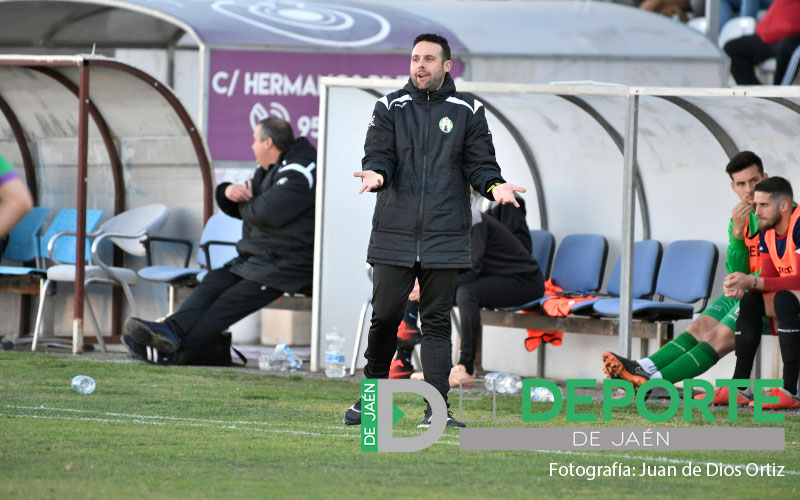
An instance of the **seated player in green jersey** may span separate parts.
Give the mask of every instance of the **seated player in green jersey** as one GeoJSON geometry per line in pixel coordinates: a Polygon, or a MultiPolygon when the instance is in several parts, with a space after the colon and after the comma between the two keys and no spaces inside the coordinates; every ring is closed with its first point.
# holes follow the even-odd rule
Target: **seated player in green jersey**
{"type": "MultiPolygon", "coordinates": [[[[650,378],[663,378],[673,383],[702,374],[714,365],[724,356],[735,349],[734,333],[740,301],[721,295],[707,306],[698,318],[691,323],[682,334],[651,355],[637,361],[628,359],[610,352],[603,353],[604,370],[609,378],[620,378],[630,381],[637,389],[650,378]]],[[[758,228],[758,222],[753,211],[755,185],[767,176],[764,171],[761,159],[753,152],[743,151],[732,157],[726,167],[726,171],[731,179],[731,187],[741,200],[733,208],[728,230],[729,234],[729,244],[726,254],[726,268],[728,273],[741,272],[755,275],[760,270],[758,228]]],[[[712,403],[717,404],[728,404],[728,388],[717,388],[712,403]]],[[[749,391],[740,391],[737,400],[739,404],[746,404],[753,399],[749,391]]]]}

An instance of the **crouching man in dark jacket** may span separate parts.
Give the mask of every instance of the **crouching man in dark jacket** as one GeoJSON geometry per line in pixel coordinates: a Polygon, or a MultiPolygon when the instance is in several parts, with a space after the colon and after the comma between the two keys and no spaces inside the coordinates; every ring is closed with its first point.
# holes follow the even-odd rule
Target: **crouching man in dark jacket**
{"type": "Polygon", "coordinates": [[[210,271],[177,312],[161,323],[129,318],[125,323],[123,340],[134,357],[155,362],[152,351],[156,350],[163,360],[180,349],[194,347],[209,341],[232,324],[274,301],[286,292],[310,292],[312,281],[314,229],[316,151],[306,138],[295,139],[290,125],[282,119],[268,118],[259,123],[253,135],[253,151],[259,165],[252,179],[242,184],[221,183],[216,189],[216,200],[221,210],[231,216],[243,220],[242,238],[237,245],[238,256],[221,268],[210,271]]]}
{"type": "MultiPolygon", "coordinates": [[[[519,238],[493,216],[472,210],[472,242],[471,246],[472,268],[457,278],[456,299],[461,321],[461,344],[459,361],[451,370],[449,381],[451,387],[458,387],[462,380],[474,379],[476,374],[474,364],[478,340],[481,330],[480,309],[484,307],[494,308],[516,306],[541,298],[544,293],[544,279],[539,265],[519,238]]],[[[530,233],[526,242],[530,243],[530,233]]],[[[464,386],[472,385],[466,382],[464,386]]]]}
{"type": "MultiPolygon", "coordinates": [[[[448,42],[439,35],[425,34],[415,38],[411,58],[409,83],[377,101],[368,127],[361,172],[353,174],[362,180],[360,192],[373,191],[377,193],[367,260],[373,267],[373,312],[365,356],[368,361],[363,373],[369,378],[387,378],[396,346],[396,333],[407,299],[417,277],[420,284],[420,312],[423,334],[421,351],[425,381],[434,386],[446,401],[449,388],[451,336],[450,317],[458,272],[471,267],[470,248],[471,219],[469,185],[488,199],[515,204],[514,193],[524,189],[505,182],[501,175],[482,103],[457,91],[449,72],[452,64],[448,42]]],[[[346,410],[344,424],[355,425],[361,422],[361,400],[346,410]]],[[[429,405],[420,427],[431,426],[432,411],[429,405]]],[[[463,426],[448,413],[447,426],[463,426]]]]}

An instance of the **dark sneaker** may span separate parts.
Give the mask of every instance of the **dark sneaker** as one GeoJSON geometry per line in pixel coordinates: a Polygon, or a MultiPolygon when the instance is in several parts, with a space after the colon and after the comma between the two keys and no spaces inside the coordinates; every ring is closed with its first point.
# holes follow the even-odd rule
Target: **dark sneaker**
{"type": "Polygon", "coordinates": [[[138,318],[131,317],[127,319],[124,325],[124,334],[128,335],[137,343],[152,347],[163,353],[171,354],[177,351],[179,347],[180,341],[179,337],[172,331],[166,323],[146,321],[138,318]]]}
{"type": "Polygon", "coordinates": [[[343,419],[343,423],[347,425],[361,425],[361,399],[360,399],[347,410],[344,415],[343,419]]]}
{"type": "Polygon", "coordinates": [[[637,362],[623,357],[610,352],[604,352],[602,356],[605,372],[609,378],[615,378],[627,380],[637,389],[650,379],[650,374],[637,362]]]}
{"type": "MultiPolygon", "coordinates": [[[[467,426],[465,424],[458,421],[453,417],[452,412],[448,411],[447,414],[447,418],[446,427],[457,428],[463,428],[467,426]]],[[[425,412],[424,417],[421,422],[418,426],[420,428],[426,428],[430,427],[431,423],[432,413],[428,407],[425,412]]]]}
{"type": "Polygon", "coordinates": [[[406,321],[401,321],[397,331],[397,349],[402,350],[404,349],[409,350],[421,342],[421,334],[419,329],[413,328],[409,328],[406,321]]]}
{"type": "Polygon", "coordinates": [[[123,335],[122,340],[128,350],[131,357],[153,364],[165,365],[169,365],[173,364],[173,356],[167,354],[161,353],[152,347],[141,344],[135,341],[128,335],[123,335]]]}
{"type": "Polygon", "coordinates": [[[406,379],[410,378],[414,370],[410,360],[398,359],[393,359],[391,364],[388,379],[406,379]]]}

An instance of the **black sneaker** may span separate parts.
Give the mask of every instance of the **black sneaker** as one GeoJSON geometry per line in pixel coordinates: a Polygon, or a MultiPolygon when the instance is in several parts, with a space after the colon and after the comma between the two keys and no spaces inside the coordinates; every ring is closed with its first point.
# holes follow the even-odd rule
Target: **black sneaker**
{"type": "Polygon", "coordinates": [[[361,399],[360,399],[347,410],[344,415],[343,419],[343,423],[347,425],[361,425],[361,399]]]}
{"type": "Polygon", "coordinates": [[[602,357],[605,371],[608,377],[613,379],[615,378],[627,380],[637,389],[650,379],[650,374],[638,362],[623,357],[610,352],[603,352],[602,357]]]}
{"type": "Polygon", "coordinates": [[[122,340],[125,345],[126,346],[131,357],[153,364],[166,365],[174,364],[174,356],[162,353],[149,346],[146,346],[135,341],[128,335],[123,335],[122,340]]]}
{"type": "Polygon", "coordinates": [[[131,317],[127,319],[124,325],[124,334],[128,335],[136,342],[143,345],[152,347],[163,353],[170,354],[178,350],[180,343],[180,339],[169,327],[166,323],[146,321],[138,318],[131,317]]]}
{"type": "MultiPolygon", "coordinates": [[[[467,426],[465,424],[458,421],[453,417],[452,412],[448,411],[447,416],[446,427],[457,428],[463,428],[467,426]]],[[[429,407],[428,409],[426,409],[424,417],[421,422],[418,426],[420,428],[428,428],[431,424],[432,412],[429,407]]]]}

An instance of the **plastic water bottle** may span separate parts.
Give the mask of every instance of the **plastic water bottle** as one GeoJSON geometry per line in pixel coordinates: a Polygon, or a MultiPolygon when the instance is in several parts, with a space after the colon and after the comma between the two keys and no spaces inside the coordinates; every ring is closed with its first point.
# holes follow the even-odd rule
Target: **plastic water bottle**
{"type": "Polygon", "coordinates": [[[343,348],[345,339],[341,332],[334,326],[326,335],[327,349],[325,353],[325,372],[327,377],[339,378],[344,377],[346,372],[345,363],[345,358],[343,348]]]}
{"type": "Polygon", "coordinates": [[[299,370],[302,366],[302,361],[296,358],[292,352],[289,346],[285,344],[280,344],[275,347],[274,355],[279,355],[285,361],[286,369],[281,371],[295,371],[299,370]]]}
{"type": "Polygon", "coordinates": [[[76,392],[80,394],[86,394],[84,395],[92,394],[96,388],[96,384],[93,378],[88,376],[82,375],[77,375],[72,379],[71,384],[72,389],[76,392]]]}
{"type": "Polygon", "coordinates": [[[274,359],[273,360],[274,356],[271,352],[270,354],[264,354],[259,357],[259,369],[263,371],[278,371],[278,366],[280,363],[280,359],[274,359]]]}
{"type": "Polygon", "coordinates": [[[520,391],[522,387],[522,380],[519,375],[500,372],[487,373],[485,377],[485,386],[488,391],[492,391],[494,387],[494,392],[501,394],[514,394],[520,391]]]}
{"type": "Polygon", "coordinates": [[[259,357],[259,368],[264,371],[298,371],[302,366],[302,361],[297,359],[292,352],[289,346],[285,344],[278,344],[271,354],[265,354],[259,357]]]}
{"type": "Polygon", "coordinates": [[[554,396],[551,391],[544,387],[533,387],[531,390],[531,400],[534,402],[554,402],[554,396]]]}

